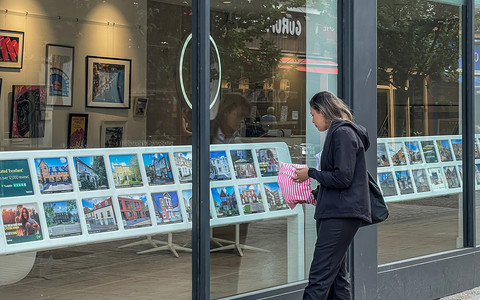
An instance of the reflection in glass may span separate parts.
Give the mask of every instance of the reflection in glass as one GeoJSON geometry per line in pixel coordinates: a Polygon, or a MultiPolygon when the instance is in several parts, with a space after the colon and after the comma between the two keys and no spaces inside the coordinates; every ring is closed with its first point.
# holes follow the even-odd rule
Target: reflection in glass
{"type": "Polygon", "coordinates": [[[377,87],[378,135],[379,143],[386,142],[388,153],[393,165],[386,168],[377,162],[380,184],[388,202],[391,218],[378,225],[378,263],[382,264],[453,249],[462,246],[462,235],[459,206],[462,201],[460,172],[452,163],[461,160],[462,151],[461,128],[461,80],[459,71],[461,59],[461,7],[439,1],[401,0],[379,0],[377,8],[378,68],[377,87]],[[392,170],[400,192],[395,194],[394,186],[386,184],[392,170]],[[425,247],[425,239],[430,246],[425,247]]]}

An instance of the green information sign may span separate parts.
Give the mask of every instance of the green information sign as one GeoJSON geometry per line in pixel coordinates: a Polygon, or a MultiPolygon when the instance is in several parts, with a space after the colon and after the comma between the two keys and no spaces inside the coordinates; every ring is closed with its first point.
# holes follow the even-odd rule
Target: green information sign
{"type": "Polygon", "coordinates": [[[28,162],[25,158],[20,160],[0,160],[0,197],[9,197],[31,195],[33,194],[33,189],[28,162]]]}

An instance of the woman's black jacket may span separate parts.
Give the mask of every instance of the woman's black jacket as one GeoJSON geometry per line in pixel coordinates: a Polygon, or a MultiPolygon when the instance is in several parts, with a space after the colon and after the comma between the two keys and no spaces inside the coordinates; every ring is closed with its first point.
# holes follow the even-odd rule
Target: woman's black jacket
{"type": "Polygon", "coordinates": [[[368,148],[370,144],[367,131],[363,126],[345,121],[339,121],[332,121],[327,133],[321,157],[321,172],[314,168],[309,168],[308,175],[320,183],[319,189],[316,199],[315,219],[330,218],[358,218],[371,223],[371,216],[367,172],[365,156],[365,152],[368,148]]]}

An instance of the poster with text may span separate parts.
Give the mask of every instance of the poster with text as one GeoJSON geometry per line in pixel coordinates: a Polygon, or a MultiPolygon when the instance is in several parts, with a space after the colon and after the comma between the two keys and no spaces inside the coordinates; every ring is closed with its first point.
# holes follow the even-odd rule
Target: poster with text
{"type": "Polygon", "coordinates": [[[38,241],[43,239],[37,203],[32,203],[30,204],[22,204],[2,206],[2,219],[4,227],[5,236],[7,244],[13,244],[38,241]]]}
{"type": "Polygon", "coordinates": [[[433,141],[421,141],[422,149],[426,163],[437,163],[438,161],[438,159],[433,141]]]}
{"type": "Polygon", "coordinates": [[[0,160],[0,198],[5,197],[10,197],[30,195],[34,194],[33,190],[33,186],[30,174],[30,170],[26,159],[21,159],[17,160],[0,160]]]}
{"type": "Polygon", "coordinates": [[[43,203],[45,216],[47,223],[48,231],[50,238],[56,238],[70,236],[81,235],[82,233],[78,211],[75,199],[74,200],[63,201],[47,202],[43,203]]]}
{"type": "Polygon", "coordinates": [[[118,230],[118,227],[113,206],[111,197],[98,197],[96,198],[90,198],[82,199],[82,208],[85,214],[87,229],[89,234],[96,233],[112,231],[118,230]]]}

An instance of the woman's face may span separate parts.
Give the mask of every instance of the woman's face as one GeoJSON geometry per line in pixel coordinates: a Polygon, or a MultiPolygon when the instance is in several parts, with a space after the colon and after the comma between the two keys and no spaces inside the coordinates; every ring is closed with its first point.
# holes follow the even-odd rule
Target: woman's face
{"type": "Polygon", "coordinates": [[[311,107],[310,106],[310,111],[312,118],[312,122],[319,131],[322,132],[326,131],[329,127],[330,125],[330,121],[326,119],[324,115],[311,107]]]}
{"type": "Polygon", "coordinates": [[[240,129],[244,121],[245,115],[246,117],[246,113],[241,107],[237,107],[226,114],[225,119],[224,130],[223,130],[225,134],[232,134],[236,131],[240,129]]]}
{"type": "Polygon", "coordinates": [[[28,211],[25,209],[23,209],[22,211],[22,215],[26,220],[28,217],[28,211]]]}

